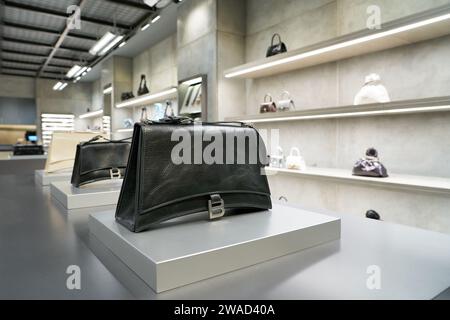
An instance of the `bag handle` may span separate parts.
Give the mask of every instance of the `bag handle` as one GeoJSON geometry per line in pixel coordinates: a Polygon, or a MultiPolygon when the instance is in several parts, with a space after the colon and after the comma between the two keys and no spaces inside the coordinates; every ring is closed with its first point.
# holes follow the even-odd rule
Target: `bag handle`
{"type": "Polygon", "coordinates": [[[117,140],[111,140],[107,138],[106,138],[103,136],[99,135],[94,137],[88,141],[82,144],[89,144],[99,140],[104,140],[110,142],[122,142],[127,140],[131,140],[132,138],[133,137],[128,137],[123,139],[117,140]]]}
{"type": "MultiPolygon", "coordinates": [[[[175,117],[170,116],[161,119],[157,121],[150,120],[143,122],[146,124],[192,124],[197,123],[192,118],[186,117],[175,117]]],[[[220,121],[218,122],[197,122],[202,124],[209,125],[226,124],[231,125],[235,125],[251,127],[251,126],[246,123],[237,121],[220,121]]]]}
{"type": "Polygon", "coordinates": [[[281,45],[282,42],[280,34],[276,33],[272,36],[271,45],[272,46],[274,46],[274,41],[277,36],[279,41],[278,44],[279,45],[281,45]]]}
{"type": "Polygon", "coordinates": [[[300,152],[299,148],[295,147],[292,147],[290,151],[290,156],[295,156],[294,153],[296,153],[296,156],[299,157],[300,157],[300,152]]]}
{"type": "Polygon", "coordinates": [[[264,97],[264,103],[271,102],[273,102],[273,98],[271,94],[269,93],[267,93],[264,97]],[[266,97],[267,98],[271,99],[268,101],[266,101],[266,97]]]}
{"type": "Polygon", "coordinates": [[[143,73],[141,76],[140,88],[144,87],[142,86],[145,85],[146,85],[146,77],[143,73]]]}
{"type": "Polygon", "coordinates": [[[282,92],[281,97],[281,99],[282,101],[285,96],[286,98],[286,100],[292,100],[292,98],[291,94],[287,91],[286,90],[282,92]]]}

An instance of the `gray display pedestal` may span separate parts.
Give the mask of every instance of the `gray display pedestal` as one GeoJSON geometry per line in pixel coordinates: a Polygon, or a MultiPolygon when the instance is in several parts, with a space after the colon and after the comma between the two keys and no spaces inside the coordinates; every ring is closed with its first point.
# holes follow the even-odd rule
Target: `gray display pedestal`
{"type": "Polygon", "coordinates": [[[253,213],[227,216],[219,220],[211,221],[206,220],[206,215],[200,214],[164,224],[159,228],[140,233],[133,233],[115,222],[114,211],[108,211],[91,214],[89,221],[90,234],[94,236],[110,250],[153,289],[158,293],[256,264],[340,238],[340,219],[312,212],[285,206],[275,205],[273,210],[253,213]]]}
{"type": "Polygon", "coordinates": [[[72,171],[68,171],[55,173],[47,173],[43,170],[35,170],[35,183],[42,186],[49,186],[51,183],[59,181],[70,181],[72,173],[72,171]]]}
{"type": "Polygon", "coordinates": [[[122,180],[109,180],[107,181],[90,184],[77,188],[73,187],[69,181],[60,181],[51,183],[50,190],[52,197],[62,204],[65,209],[75,209],[100,206],[112,205],[117,204],[122,183],[122,180]]]}

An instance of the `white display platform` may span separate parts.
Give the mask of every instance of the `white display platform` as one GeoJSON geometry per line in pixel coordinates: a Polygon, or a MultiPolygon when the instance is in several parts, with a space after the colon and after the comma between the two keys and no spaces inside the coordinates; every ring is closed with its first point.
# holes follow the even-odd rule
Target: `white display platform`
{"type": "Polygon", "coordinates": [[[35,170],[35,183],[39,185],[46,186],[50,185],[52,182],[63,181],[70,181],[71,179],[72,171],[68,171],[55,173],[47,173],[43,170],[35,170]]]}
{"type": "Polygon", "coordinates": [[[50,191],[53,198],[60,202],[66,209],[75,209],[100,206],[111,205],[117,204],[118,199],[122,183],[122,180],[107,180],[109,181],[104,181],[86,185],[79,188],[73,187],[69,181],[62,181],[52,182],[50,185],[50,191]]]}
{"type": "Polygon", "coordinates": [[[340,238],[340,219],[304,210],[274,204],[273,210],[244,214],[226,216],[221,219],[213,221],[207,220],[207,214],[194,215],[182,221],[172,221],[159,228],[139,233],[133,233],[115,221],[114,210],[91,214],[89,221],[90,236],[94,236],[110,250],[154,290],[158,293],[273,259],[340,238]]]}

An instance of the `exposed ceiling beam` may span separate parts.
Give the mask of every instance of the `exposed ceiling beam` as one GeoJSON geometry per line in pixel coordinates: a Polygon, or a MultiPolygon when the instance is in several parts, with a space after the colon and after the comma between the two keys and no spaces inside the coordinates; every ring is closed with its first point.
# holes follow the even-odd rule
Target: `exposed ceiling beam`
{"type": "Polygon", "coordinates": [[[157,11],[153,8],[148,6],[143,3],[135,2],[127,0],[104,0],[104,1],[117,4],[120,5],[138,9],[142,10],[153,11],[151,12],[157,11]]]}
{"type": "Polygon", "coordinates": [[[2,69],[5,69],[18,71],[22,71],[33,72],[35,73],[39,70],[37,69],[22,68],[18,67],[13,67],[2,65],[2,69]]]}
{"type": "MultiPolygon", "coordinates": [[[[11,59],[1,59],[2,61],[3,62],[20,64],[34,66],[41,66],[42,64],[43,63],[33,62],[23,61],[11,59]]],[[[54,64],[49,64],[48,67],[65,69],[66,70],[70,68],[70,66],[66,65],[67,66],[54,64]]]]}
{"type": "MultiPolygon", "coordinates": [[[[4,0],[4,4],[6,8],[12,8],[24,10],[45,15],[63,19],[66,19],[70,17],[70,14],[64,12],[46,8],[33,6],[31,5],[13,2],[7,1],[4,0]]],[[[105,26],[115,26],[122,29],[130,29],[132,26],[116,23],[116,24],[112,21],[95,18],[83,16],[81,16],[81,21],[92,23],[105,26]]]]}
{"type": "MultiPolygon", "coordinates": [[[[74,14],[66,19],[66,26],[64,30],[59,37],[59,38],[53,48],[49,55],[46,59],[43,65],[40,69],[38,73],[38,77],[40,77],[45,69],[53,58],[57,58],[55,54],[64,41],[68,33],[70,32],[72,23],[76,17],[76,15],[74,14]]],[[[80,0],[78,4],[78,8],[79,7],[81,11],[85,5],[87,1],[85,0],[80,0]]]]}
{"type": "MultiPolygon", "coordinates": [[[[18,23],[3,21],[3,26],[8,27],[25,30],[27,31],[31,31],[49,34],[50,35],[60,35],[60,32],[50,29],[31,26],[18,23]]],[[[99,39],[98,38],[94,36],[75,34],[68,34],[67,37],[84,40],[96,41],[99,39]]]]}
{"type": "MultiPolygon", "coordinates": [[[[3,49],[2,52],[5,53],[14,54],[23,55],[41,58],[47,58],[48,56],[44,54],[39,54],[35,53],[25,52],[15,50],[3,49]]],[[[54,55],[53,58],[61,60],[69,61],[74,62],[79,61],[79,59],[75,59],[61,56],[58,56],[54,55]]]]}
{"type": "MultiPolygon", "coordinates": [[[[9,72],[1,72],[1,74],[6,75],[20,77],[35,78],[35,76],[33,75],[29,75],[17,73],[9,72]]],[[[60,79],[57,77],[50,77],[44,76],[46,77],[40,77],[44,79],[56,80],[60,79]]]]}
{"type": "MultiPolygon", "coordinates": [[[[21,44],[25,44],[29,45],[38,46],[46,48],[54,48],[51,44],[33,41],[29,40],[25,40],[16,38],[2,37],[3,41],[21,44]]],[[[71,47],[65,46],[60,46],[60,49],[66,50],[68,51],[72,51],[84,53],[89,53],[89,51],[85,49],[71,47]]]]}

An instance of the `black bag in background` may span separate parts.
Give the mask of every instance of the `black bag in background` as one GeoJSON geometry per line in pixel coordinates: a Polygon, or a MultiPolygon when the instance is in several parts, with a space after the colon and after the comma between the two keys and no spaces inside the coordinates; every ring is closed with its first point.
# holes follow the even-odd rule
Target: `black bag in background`
{"type": "MultiPolygon", "coordinates": [[[[151,121],[135,124],[130,156],[116,211],[116,220],[131,231],[140,232],[158,223],[178,217],[199,212],[209,212],[210,220],[222,217],[227,209],[236,209],[241,212],[252,210],[266,210],[271,208],[270,192],[267,178],[262,172],[265,165],[260,159],[268,160],[264,144],[255,129],[244,124],[204,123],[200,126],[185,118],[168,118],[155,122],[151,121]],[[172,140],[172,133],[185,132],[191,140],[190,150],[190,158],[194,157],[194,147],[193,138],[195,130],[201,130],[201,134],[214,133],[223,137],[223,164],[206,164],[202,158],[201,164],[175,163],[172,158],[172,150],[182,142],[172,140]],[[240,161],[245,163],[237,165],[237,161],[227,165],[225,143],[228,133],[240,137],[255,135],[256,149],[260,154],[256,161],[240,161]]],[[[250,142],[240,145],[235,143],[233,158],[237,158],[236,154],[250,156],[250,142]]],[[[202,152],[212,142],[202,142],[202,152]]]]}
{"type": "Polygon", "coordinates": [[[273,56],[279,54],[287,52],[287,48],[285,44],[285,43],[282,42],[281,37],[278,33],[277,33],[273,35],[271,42],[271,44],[267,51],[266,56],[267,57],[273,56]],[[275,38],[278,38],[278,43],[276,44],[274,44],[275,38]]]}
{"type": "Polygon", "coordinates": [[[133,92],[125,92],[121,94],[121,101],[129,100],[130,99],[134,98],[134,96],[133,92]]]}
{"type": "Polygon", "coordinates": [[[35,144],[29,145],[23,145],[17,144],[19,145],[14,145],[13,150],[13,155],[17,156],[26,155],[42,155],[44,154],[44,150],[42,145],[33,145],[35,144]]]}
{"type": "Polygon", "coordinates": [[[141,75],[141,79],[138,91],[138,96],[144,95],[149,93],[149,90],[146,84],[146,77],[145,75],[141,75]]]}
{"type": "Polygon", "coordinates": [[[378,159],[378,154],[377,150],[373,148],[369,148],[366,152],[366,157],[358,160],[353,168],[353,175],[359,176],[376,177],[388,177],[387,169],[384,166],[378,159]]]}
{"type": "Polygon", "coordinates": [[[129,139],[114,141],[105,139],[101,136],[97,136],[89,141],[78,144],[77,147],[74,166],[70,183],[76,187],[87,184],[103,180],[116,179],[120,179],[124,177],[131,145],[129,139]],[[98,142],[100,139],[107,140],[103,142],[98,142]]]}

